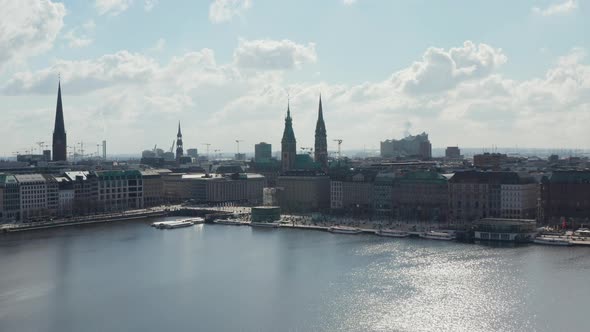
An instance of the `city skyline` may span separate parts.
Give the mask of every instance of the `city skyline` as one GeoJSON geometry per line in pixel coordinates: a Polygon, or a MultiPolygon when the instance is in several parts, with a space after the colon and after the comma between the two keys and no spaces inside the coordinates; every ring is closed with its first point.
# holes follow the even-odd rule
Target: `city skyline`
{"type": "Polygon", "coordinates": [[[197,4],[148,1],[97,1],[89,4],[30,0],[18,5],[2,0],[0,4],[7,9],[9,24],[0,30],[0,109],[4,115],[2,157],[33,147],[39,141],[51,142],[58,73],[61,77],[64,116],[69,143],[84,141],[91,150],[104,139],[108,140],[109,154],[138,153],[157,144],[166,147],[174,137],[175,123],[182,121],[185,146],[204,150],[203,142],[214,142],[223,152],[235,151],[235,139],[245,139],[243,150],[253,150],[254,144],[263,141],[279,146],[288,94],[299,147],[314,147],[318,94],[322,94],[325,121],[328,125],[328,150],[336,151],[335,138],[344,139],[343,150],[376,148],[380,141],[426,131],[435,147],[458,145],[462,147],[505,146],[586,149],[590,134],[584,127],[590,118],[590,67],[587,56],[588,7],[577,1],[528,1],[510,5],[510,13],[501,12],[505,3],[479,4],[458,1],[464,8],[459,15],[441,4],[394,4],[383,1],[331,1],[315,7],[313,2],[284,3],[285,18],[264,15],[277,10],[276,4],[265,1],[210,1],[197,4]],[[436,29],[444,21],[453,21],[443,29],[436,29]],[[309,27],[296,25],[305,17],[309,27]],[[137,35],[139,26],[147,33],[137,35]],[[479,17],[481,22],[474,22],[469,17],[479,17]],[[487,11],[486,19],[478,14],[487,11]],[[120,38],[108,38],[116,33],[120,38]]]}

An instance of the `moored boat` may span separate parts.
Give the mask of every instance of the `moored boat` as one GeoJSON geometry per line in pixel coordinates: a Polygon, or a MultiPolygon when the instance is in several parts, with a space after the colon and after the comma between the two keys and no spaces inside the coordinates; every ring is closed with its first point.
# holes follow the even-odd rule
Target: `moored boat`
{"type": "Polygon", "coordinates": [[[252,222],[251,221],[250,226],[254,227],[273,228],[277,228],[280,226],[280,222],[252,222]]]}
{"type": "Polygon", "coordinates": [[[362,233],[362,230],[358,229],[358,228],[343,226],[333,226],[328,228],[328,231],[333,233],[346,234],[357,234],[362,233]]]}
{"type": "Polygon", "coordinates": [[[533,242],[537,244],[549,245],[562,246],[571,246],[574,244],[570,242],[570,239],[564,237],[550,236],[537,236],[537,237],[533,239],[533,242]]]}
{"type": "Polygon", "coordinates": [[[381,236],[391,237],[404,238],[409,236],[410,235],[408,232],[399,230],[391,229],[383,229],[375,231],[375,234],[381,236]]]}
{"type": "Polygon", "coordinates": [[[429,231],[430,232],[426,232],[419,234],[420,238],[430,239],[437,240],[441,240],[448,241],[455,240],[455,235],[450,233],[443,232],[429,231]]]}

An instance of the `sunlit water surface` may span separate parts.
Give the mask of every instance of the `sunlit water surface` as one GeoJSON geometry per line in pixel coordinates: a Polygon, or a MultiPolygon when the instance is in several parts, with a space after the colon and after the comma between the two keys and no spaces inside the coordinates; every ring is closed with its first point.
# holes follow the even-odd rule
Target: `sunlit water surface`
{"type": "Polygon", "coordinates": [[[414,239],[395,239],[364,235],[337,235],[323,232],[280,229],[273,230],[231,226],[204,225],[174,230],[155,230],[145,221],[49,230],[0,236],[0,331],[378,331],[589,331],[590,327],[588,316],[590,301],[590,248],[572,248],[529,246],[514,248],[502,248],[414,239]]]}

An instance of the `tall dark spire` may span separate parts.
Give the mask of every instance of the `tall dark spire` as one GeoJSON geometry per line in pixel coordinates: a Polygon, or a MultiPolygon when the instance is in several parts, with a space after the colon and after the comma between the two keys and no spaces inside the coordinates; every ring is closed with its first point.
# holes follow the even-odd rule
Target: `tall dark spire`
{"type": "Polygon", "coordinates": [[[53,150],[53,161],[63,161],[67,160],[67,138],[65,128],[61,92],[61,83],[62,82],[58,81],[58,93],[56,111],[54,127],[53,136],[53,142],[52,146],[53,150]]]}
{"type": "Polygon", "coordinates": [[[177,146],[176,151],[176,157],[177,161],[180,161],[180,159],[183,155],[183,145],[181,129],[180,125],[180,121],[179,120],[177,137],[176,146],[177,146]]]}
{"type": "Polygon", "coordinates": [[[322,104],[321,95],[320,93],[319,102],[318,118],[316,123],[315,136],[314,159],[318,163],[325,169],[328,165],[327,137],[325,125],[323,117],[323,111],[322,104]]]}
{"type": "Polygon", "coordinates": [[[296,141],[294,131],[292,125],[292,120],[290,112],[290,106],[288,101],[287,115],[285,119],[285,123],[283,135],[281,142],[281,154],[282,170],[285,171],[292,169],[294,165],[296,156],[296,141]]]}

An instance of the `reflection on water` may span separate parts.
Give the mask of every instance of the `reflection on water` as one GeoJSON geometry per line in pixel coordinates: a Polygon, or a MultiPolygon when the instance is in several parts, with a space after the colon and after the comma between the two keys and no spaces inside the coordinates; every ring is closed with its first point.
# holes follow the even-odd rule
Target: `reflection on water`
{"type": "Polygon", "coordinates": [[[174,230],[155,230],[146,223],[120,223],[0,236],[0,331],[141,331],[188,330],[218,331],[505,331],[586,331],[584,319],[590,292],[587,280],[590,270],[590,249],[525,246],[507,248],[412,239],[394,239],[363,235],[340,235],[321,232],[292,230],[264,230],[232,226],[204,225],[174,230]]]}

